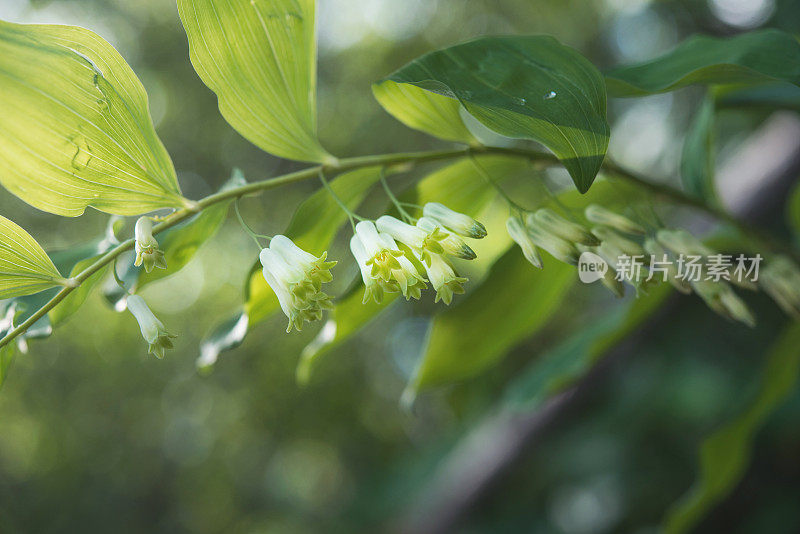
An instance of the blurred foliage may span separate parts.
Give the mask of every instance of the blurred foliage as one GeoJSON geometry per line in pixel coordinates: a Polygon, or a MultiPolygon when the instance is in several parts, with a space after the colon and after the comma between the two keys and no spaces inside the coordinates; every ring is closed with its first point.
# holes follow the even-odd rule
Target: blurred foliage
{"type": "MultiPolygon", "coordinates": [[[[175,351],[161,362],[147,356],[133,318],[111,311],[96,291],[51,339],[31,342],[31,353],[16,358],[0,395],[0,532],[230,532],[234,533],[383,531],[402,517],[462,436],[503,400],[506,385],[573,330],[578,321],[593,321],[617,304],[598,287],[572,290],[552,321],[483,376],[422,396],[409,414],[397,406],[404,386],[416,365],[432,308],[393,305],[364,331],[322,358],[306,388],[296,386],[295,370],[301,349],[317,334],[311,329],[287,337],[282,316],[257,325],[240,348],[221,357],[212,374],[200,376],[194,367],[199,341],[214,325],[240,308],[243,286],[257,253],[249,240],[230,220],[179,274],[151,283],[142,293],[171,331],[180,334],[175,351]]],[[[717,318],[695,299],[680,297],[652,328],[640,334],[629,358],[616,365],[585,402],[534,448],[525,451],[463,519],[460,532],[535,531],[572,533],[649,532],[695,478],[697,445],[723,422],[741,412],[756,392],[767,349],[785,321],[763,297],[750,298],[760,323],[752,332],[717,318]]],[[[723,36],[760,25],[794,31],[800,26],[800,3],[793,0],[590,0],[320,0],[319,134],[331,153],[353,155],[446,146],[393,120],[373,99],[369,85],[422,53],[484,34],[545,32],[582,51],[601,69],[656,57],[696,30],[723,36]]],[[[217,190],[238,166],[251,181],[298,167],[268,155],[238,136],[221,118],[214,95],[202,83],[189,64],[187,40],[173,2],[162,0],[3,0],[0,18],[16,22],[57,22],[90,27],[114,44],[146,85],[158,133],[174,161],[184,195],[194,199],[217,190]]],[[[753,463],[737,490],[703,522],[701,532],[794,532],[800,529],[799,397],[796,393],[755,438],[753,463]]],[[[692,88],[636,101],[609,101],[612,157],[661,178],[676,178],[684,131],[704,94],[692,88]]],[[[82,218],[68,221],[32,210],[10,194],[2,194],[0,211],[28,230],[49,251],[86,243],[105,232],[107,217],[91,210],[82,218]]],[[[245,216],[267,234],[284,231],[296,206],[319,186],[305,183],[243,202],[245,216]]],[[[733,150],[742,137],[736,133],[763,121],[766,110],[723,112],[716,140],[720,153],[733,150]]],[[[386,198],[373,194],[364,211],[382,211],[386,198]]],[[[346,240],[336,240],[330,256],[345,256],[346,240]]]]}

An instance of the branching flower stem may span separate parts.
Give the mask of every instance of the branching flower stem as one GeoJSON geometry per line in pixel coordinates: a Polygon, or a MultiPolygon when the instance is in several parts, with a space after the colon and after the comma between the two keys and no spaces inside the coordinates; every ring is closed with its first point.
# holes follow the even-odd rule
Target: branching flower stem
{"type": "Polygon", "coordinates": [[[349,208],[341,199],[331,187],[325,175],[325,168],[319,168],[318,173],[321,182],[326,190],[337,204],[345,213],[348,217],[353,230],[355,231],[355,220],[365,220],[349,209],[349,208]]]}
{"type": "Polygon", "coordinates": [[[405,209],[402,202],[393,194],[386,180],[385,168],[382,168],[380,172],[380,181],[387,195],[400,214],[408,224],[413,224],[414,219],[405,209]]]}
{"type": "MultiPolygon", "coordinates": [[[[338,173],[369,167],[384,167],[401,164],[452,160],[484,154],[494,154],[522,158],[545,165],[559,165],[558,159],[553,154],[522,148],[488,147],[471,147],[464,149],[387,154],[342,159],[333,164],[317,166],[215,193],[174,212],[153,228],[154,235],[165,231],[218,203],[317,177],[321,172],[338,173]]],[[[774,249],[788,252],[797,258],[797,253],[791,247],[769,235],[764,235],[752,229],[724,210],[687,195],[681,191],[665,185],[654,183],[637,174],[622,168],[607,159],[603,166],[605,172],[632,183],[649,192],[655,197],[674,203],[697,209],[735,227],[745,235],[774,249]]],[[[119,256],[134,247],[134,239],[128,239],[106,253],[77,275],[64,281],[64,287],[45,304],[0,340],[1,348],[22,334],[61,302],[91,276],[113,262],[119,256]]]]}

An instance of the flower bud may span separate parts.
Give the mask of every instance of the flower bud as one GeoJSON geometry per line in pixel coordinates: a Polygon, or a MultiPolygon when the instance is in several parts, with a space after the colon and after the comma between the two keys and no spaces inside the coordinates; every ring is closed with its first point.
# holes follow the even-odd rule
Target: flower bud
{"type": "Polygon", "coordinates": [[[666,274],[665,278],[672,286],[683,294],[687,294],[691,293],[692,289],[690,284],[684,280],[678,277],[678,272],[677,268],[665,251],[657,241],[651,238],[647,238],[644,243],[644,249],[650,255],[654,262],[660,262],[666,274]]]}
{"type": "Polygon", "coordinates": [[[800,319],[800,270],[795,263],[785,256],[778,256],[767,262],[761,272],[758,283],[784,312],[795,318],[800,319]]]}
{"type": "Polygon", "coordinates": [[[127,308],[134,316],[139,324],[142,336],[148,344],[148,353],[153,354],[159,358],[163,358],[165,350],[173,348],[173,344],[171,339],[177,337],[167,332],[163,324],[155,316],[149,308],[143,298],[137,295],[130,295],[127,299],[127,308]]]}
{"type": "Polygon", "coordinates": [[[477,258],[476,253],[457,235],[446,230],[443,226],[433,219],[423,216],[417,221],[416,226],[431,234],[438,229],[439,233],[445,236],[440,242],[443,248],[445,253],[460,259],[473,260],[477,258]]]}
{"type": "Polygon", "coordinates": [[[478,239],[486,237],[487,233],[485,227],[471,217],[454,211],[439,203],[429,202],[423,208],[423,216],[431,218],[438,222],[446,228],[457,234],[463,236],[478,239]]]}
{"type": "Polygon", "coordinates": [[[663,246],[677,254],[682,254],[688,256],[694,255],[703,256],[709,256],[714,254],[713,250],[707,247],[695,237],[685,230],[673,230],[661,229],[656,234],[656,240],[663,246]]]}
{"type": "Polygon", "coordinates": [[[644,250],[639,244],[622,236],[611,228],[600,226],[592,227],[592,232],[603,244],[607,244],[611,247],[620,252],[620,255],[625,255],[633,257],[640,256],[644,256],[644,250]]]}
{"type": "Polygon", "coordinates": [[[754,316],[747,306],[735,293],[727,282],[699,280],[691,282],[693,289],[706,303],[712,310],[726,318],[743,323],[753,328],[756,323],[754,316]]]}
{"type": "Polygon", "coordinates": [[[136,267],[143,265],[146,272],[148,273],[152,271],[155,266],[165,270],[167,266],[163,251],[158,248],[159,245],[152,233],[152,220],[148,217],[140,217],[137,221],[135,227],[135,250],[136,256],[134,264],[136,267]]]}
{"type": "Polygon", "coordinates": [[[580,225],[565,219],[549,208],[544,208],[538,210],[532,215],[542,228],[557,236],[574,243],[589,246],[596,246],[601,242],[588,230],[580,225]]]}
{"type": "Polygon", "coordinates": [[[538,221],[529,215],[527,218],[527,232],[530,239],[535,245],[545,250],[557,259],[568,264],[577,265],[579,257],[579,253],[575,245],[549,232],[543,228],[538,221]]]}
{"type": "Polygon", "coordinates": [[[585,212],[586,219],[595,224],[606,226],[615,229],[624,233],[642,235],[646,233],[645,229],[640,225],[621,215],[611,211],[597,204],[592,204],[586,207],[585,212]]]}
{"type": "Polygon", "coordinates": [[[506,225],[509,235],[520,247],[526,260],[534,266],[538,268],[542,268],[541,258],[533,242],[530,237],[527,229],[519,218],[520,217],[512,216],[506,220],[506,225]]]}
{"type": "Polygon", "coordinates": [[[442,254],[445,250],[441,242],[446,236],[436,227],[429,233],[418,227],[410,225],[393,217],[384,215],[378,219],[375,224],[378,231],[388,235],[411,248],[414,253],[417,254],[424,263],[430,263],[430,254],[442,254]]]}

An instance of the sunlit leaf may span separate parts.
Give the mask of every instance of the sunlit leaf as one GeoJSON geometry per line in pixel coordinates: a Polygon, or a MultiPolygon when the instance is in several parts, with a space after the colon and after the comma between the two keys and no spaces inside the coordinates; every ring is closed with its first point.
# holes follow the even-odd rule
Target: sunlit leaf
{"type": "Polygon", "coordinates": [[[91,31],[79,27],[47,25],[20,25],[0,21],[0,93],[2,97],[0,120],[0,182],[10,191],[38,209],[65,216],[79,216],[89,206],[109,213],[133,215],[166,207],[182,207],[186,201],[181,196],[172,162],[155,132],[149,113],[146,93],[134,73],[112,46],[91,31]]]}
{"type": "Polygon", "coordinates": [[[716,200],[716,195],[714,179],[715,162],[714,153],[714,122],[715,106],[713,97],[707,95],[694,116],[691,125],[684,142],[681,163],[681,177],[684,188],[688,193],[697,198],[712,202],[716,200]]]}
{"type": "Polygon", "coordinates": [[[409,84],[457,100],[479,121],[496,132],[509,137],[537,140],[554,152],[566,167],[579,190],[583,193],[589,189],[605,156],[609,140],[609,127],[606,120],[606,90],[603,78],[594,66],[579,53],[548,36],[519,36],[482,38],[427,54],[413,61],[389,76],[388,80],[401,84],[409,84]]]}
{"type": "Polygon", "coordinates": [[[0,299],[36,293],[58,285],[61,279],[61,275],[51,260],[42,248],[25,230],[6,218],[0,216],[0,299]]]}
{"type": "Polygon", "coordinates": [[[463,122],[460,111],[462,107],[458,100],[427,91],[414,85],[386,80],[372,85],[372,90],[375,97],[385,110],[407,126],[427,133],[442,139],[469,144],[478,142],[463,122]]]}
{"type": "Polygon", "coordinates": [[[524,258],[519,250],[514,247],[496,263],[486,282],[459,304],[436,316],[431,327],[428,344],[405,396],[407,401],[423,389],[455,382],[476,375],[495,363],[511,348],[540,328],[554,315],[567,292],[577,279],[574,268],[545,257],[543,270],[535,270],[524,258]]]}
{"type": "Polygon", "coordinates": [[[661,284],[650,289],[650,293],[632,301],[629,306],[616,309],[592,322],[584,329],[577,332],[562,344],[547,352],[533,361],[507,389],[504,401],[504,408],[529,412],[535,409],[544,401],[572,384],[589,370],[613,348],[655,314],[662,306],[672,292],[670,284],[661,284]]]}
{"type": "Polygon", "coordinates": [[[750,405],[734,419],[717,430],[704,440],[700,448],[700,474],[694,485],[670,511],[665,519],[664,532],[668,534],[677,534],[692,531],[705,514],[726,497],[739,481],[747,468],[752,450],[752,444],[756,434],[770,416],[794,391],[800,369],[800,325],[791,325],[774,345],[768,356],[758,392],[750,405]]]}
{"type": "Polygon", "coordinates": [[[316,71],[315,0],[178,0],[178,10],[189,40],[191,62],[203,81],[217,94],[222,115],[240,134],[264,150],[281,157],[303,161],[326,162],[333,159],[320,145],[316,135],[316,71]]]}
{"type": "Polygon", "coordinates": [[[744,33],[730,38],[720,38],[698,35],[687,39],[671,52],[654,60],[638,65],[622,67],[608,73],[606,77],[609,93],[620,97],[645,95],[673,90],[692,84],[714,84],[759,83],[770,80],[780,80],[800,85],[800,43],[789,34],[772,29],[744,33]]]}

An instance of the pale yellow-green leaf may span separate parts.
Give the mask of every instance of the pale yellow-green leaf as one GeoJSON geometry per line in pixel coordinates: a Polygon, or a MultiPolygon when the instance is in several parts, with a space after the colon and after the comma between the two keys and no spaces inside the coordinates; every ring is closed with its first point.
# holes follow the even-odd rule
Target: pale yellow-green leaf
{"type": "Polygon", "coordinates": [[[178,0],[178,10],[188,37],[192,64],[204,83],[217,94],[222,115],[244,137],[267,152],[289,159],[322,163],[334,160],[320,145],[316,135],[316,69],[315,0],[178,0]]]}
{"type": "Polygon", "coordinates": [[[21,227],[4,217],[0,216],[0,299],[4,299],[36,293],[58,285],[61,276],[53,263],[39,244],[21,227]]]}
{"type": "Polygon", "coordinates": [[[78,27],[50,25],[21,25],[0,21],[0,183],[17,196],[39,209],[64,216],[79,216],[90,206],[108,213],[133,215],[167,207],[180,207],[186,202],[181,196],[172,162],[154,130],[144,88],[119,53],[108,43],[91,31],[78,27]]]}
{"type": "Polygon", "coordinates": [[[403,84],[388,80],[373,84],[372,88],[374,96],[385,110],[407,126],[427,133],[442,139],[469,144],[478,142],[466,126],[460,113],[461,105],[458,100],[427,91],[411,84],[403,84]]]}

